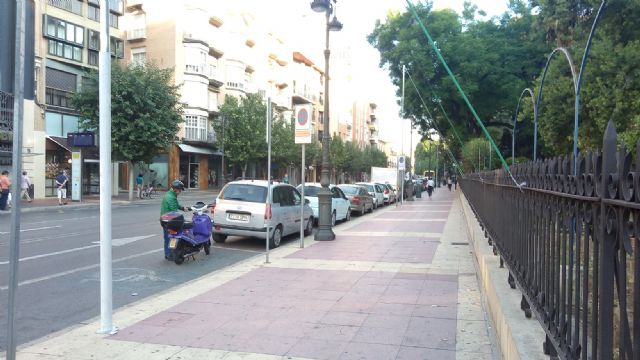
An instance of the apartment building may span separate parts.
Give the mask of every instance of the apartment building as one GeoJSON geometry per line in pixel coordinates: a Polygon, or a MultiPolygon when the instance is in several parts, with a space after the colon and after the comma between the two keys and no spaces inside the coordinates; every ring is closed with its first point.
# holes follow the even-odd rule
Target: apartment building
{"type": "MultiPolygon", "coordinates": [[[[142,63],[152,61],[163,67],[173,68],[175,83],[181,86],[184,122],[178,134],[179,143],[165,154],[159,155],[149,167],[153,172],[156,182],[164,186],[172,179],[182,179],[188,188],[203,189],[222,186],[226,177],[229,181],[233,169],[224,163],[224,153],[211,126],[214,121],[225,121],[219,117],[219,107],[227,96],[243,96],[249,93],[259,93],[264,99],[271,98],[275,115],[290,119],[296,104],[310,103],[314,105],[313,121],[323,118],[317,108],[321,103],[322,71],[303,55],[295,52],[275,33],[268,28],[269,20],[240,4],[222,1],[201,1],[163,2],[146,0],[129,0],[126,5],[126,35],[125,58],[127,62],[142,63]]],[[[247,176],[259,176],[259,169],[254,165],[247,170],[247,176]]]]}
{"type": "Polygon", "coordinates": [[[122,0],[111,0],[107,9],[101,6],[98,0],[44,0],[35,2],[35,106],[32,110],[33,114],[33,121],[25,121],[25,151],[24,166],[34,180],[36,197],[56,196],[55,176],[57,171],[67,169],[71,175],[71,151],[82,152],[83,161],[81,162],[82,174],[81,181],[73,186],[78,186],[79,192],[83,194],[99,192],[99,161],[97,148],[81,149],[72,147],[67,142],[67,134],[79,131],[79,117],[70,105],[70,99],[73,94],[80,90],[88,70],[98,68],[98,62],[100,23],[100,11],[108,11],[110,22],[110,42],[113,59],[120,59],[124,58],[124,32],[121,28],[121,19],[124,12],[124,4],[122,0]]]}

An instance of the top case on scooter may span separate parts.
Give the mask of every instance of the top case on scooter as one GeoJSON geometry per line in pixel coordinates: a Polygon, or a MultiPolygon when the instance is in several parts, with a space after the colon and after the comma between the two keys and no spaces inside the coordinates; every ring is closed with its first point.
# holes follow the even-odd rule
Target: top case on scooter
{"type": "Polygon", "coordinates": [[[192,219],[192,225],[193,223],[192,231],[194,235],[208,236],[211,234],[212,226],[210,218],[206,215],[194,215],[192,219]]]}
{"type": "Polygon", "coordinates": [[[184,217],[181,213],[177,212],[170,212],[165,214],[161,215],[160,221],[162,226],[170,230],[177,231],[181,230],[184,224],[184,217]]]}

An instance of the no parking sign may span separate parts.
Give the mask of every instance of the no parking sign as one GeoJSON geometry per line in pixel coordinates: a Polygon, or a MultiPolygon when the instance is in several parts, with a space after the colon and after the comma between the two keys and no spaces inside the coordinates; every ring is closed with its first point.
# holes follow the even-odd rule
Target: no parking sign
{"type": "Polygon", "coordinates": [[[307,104],[308,105],[297,105],[295,109],[295,144],[306,144],[311,143],[311,106],[307,104]]]}

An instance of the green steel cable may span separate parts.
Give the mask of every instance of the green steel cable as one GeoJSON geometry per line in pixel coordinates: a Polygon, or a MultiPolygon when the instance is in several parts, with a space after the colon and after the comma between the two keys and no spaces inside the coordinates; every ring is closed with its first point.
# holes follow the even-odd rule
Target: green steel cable
{"type": "MultiPolygon", "coordinates": [[[[425,109],[429,115],[432,119],[435,119],[430,112],[414,81],[411,75],[408,71],[404,70],[409,76],[409,78],[415,89],[425,109]]],[[[443,112],[453,131],[454,135],[462,147],[464,146],[452,122],[442,107],[440,103],[439,104],[443,112]]]]}
{"type": "Polygon", "coordinates": [[[410,0],[406,0],[407,3],[410,10],[426,36],[431,46],[434,50],[438,58],[443,65],[458,90],[474,117],[476,121],[481,128],[486,137],[490,142],[494,151],[495,151],[501,161],[503,167],[509,174],[514,182],[517,183],[513,177],[507,164],[492,138],[465,94],[452,71],[451,71],[442,55],[438,49],[425,26],[419,17],[414,6],[410,0]]]}

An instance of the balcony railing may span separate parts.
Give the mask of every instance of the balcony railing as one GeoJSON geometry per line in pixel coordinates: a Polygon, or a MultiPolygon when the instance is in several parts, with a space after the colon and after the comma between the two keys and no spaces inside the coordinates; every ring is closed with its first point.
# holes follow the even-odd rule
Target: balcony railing
{"type": "Polygon", "coordinates": [[[207,75],[206,67],[205,65],[201,65],[187,64],[185,67],[185,72],[190,73],[194,73],[198,74],[207,75]]]}
{"type": "Polygon", "coordinates": [[[82,1],[74,0],[47,0],[48,4],[61,9],[80,15],[82,14],[82,1]]]}
{"type": "Polygon", "coordinates": [[[208,136],[208,130],[205,128],[195,127],[191,127],[187,126],[186,128],[185,126],[185,135],[184,139],[188,141],[208,142],[209,137],[208,136]]]}
{"type": "Polygon", "coordinates": [[[127,33],[127,40],[133,41],[134,40],[142,40],[146,39],[146,28],[138,28],[136,29],[128,30],[127,33]]]}

